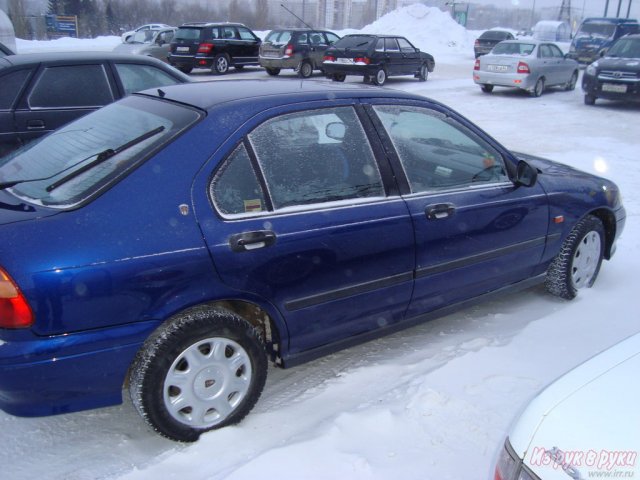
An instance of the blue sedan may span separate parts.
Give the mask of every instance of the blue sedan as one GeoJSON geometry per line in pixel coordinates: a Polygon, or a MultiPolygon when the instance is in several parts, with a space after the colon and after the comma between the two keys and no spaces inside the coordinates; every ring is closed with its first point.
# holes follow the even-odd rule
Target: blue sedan
{"type": "Polygon", "coordinates": [[[126,385],[136,408],[156,432],[178,441],[194,441],[205,431],[239,422],[252,408],[263,390],[269,361],[288,368],[319,356],[462,308],[489,296],[543,282],[552,294],[569,299],[594,283],[603,259],[611,259],[626,216],[614,183],[541,158],[510,152],[462,116],[434,100],[395,91],[311,81],[295,86],[288,82],[247,80],[162,87],[129,96],[76,121],[0,160],[0,409],[19,416],[47,415],[117,404],[126,385]]]}

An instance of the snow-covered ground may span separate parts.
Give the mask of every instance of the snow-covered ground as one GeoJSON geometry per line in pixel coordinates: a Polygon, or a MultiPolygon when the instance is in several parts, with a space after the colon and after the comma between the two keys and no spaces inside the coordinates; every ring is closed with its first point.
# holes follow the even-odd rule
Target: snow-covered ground
{"type": "MultiPolygon", "coordinates": [[[[584,106],[581,92],[550,91],[536,99],[515,91],[496,89],[492,95],[483,94],[471,79],[474,33],[466,32],[440,11],[414,6],[386,16],[364,30],[402,33],[436,58],[436,69],[425,84],[408,77],[390,79],[387,86],[428,96],[452,106],[511,149],[548,157],[615,180],[621,188],[628,215],[627,226],[612,262],[605,262],[596,285],[569,303],[555,298],[536,287],[288,370],[270,369],[266,388],[256,408],[240,425],[205,434],[196,444],[183,445],[164,440],[147,429],[127,399],[122,406],[46,418],[24,419],[0,413],[0,477],[10,479],[181,479],[255,479],[271,476],[281,479],[432,479],[473,480],[492,477],[491,465],[511,420],[540,388],[577,364],[640,329],[635,297],[640,287],[640,170],[638,152],[640,107],[599,101],[595,107],[584,106]]],[[[66,41],[70,49],[107,49],[120,41],[115,37],[88,41],[66,41]]],[[[54,42],[18,42],[19,51],[55,49],[54,42]]],[[[267,77],[260,69],[247,69],[224,78],[267,77]]],[[[198,80],[213,79],[205,71],[194,71],[198,80]]],[[[295,82],[293,71],[280,75],[295,82]]]]}

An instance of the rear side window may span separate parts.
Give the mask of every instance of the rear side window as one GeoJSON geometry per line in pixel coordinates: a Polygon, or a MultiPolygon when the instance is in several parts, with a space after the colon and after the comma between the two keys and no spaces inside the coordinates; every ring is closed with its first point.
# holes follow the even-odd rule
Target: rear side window
{"type": "Polygon", "coordinates": [[[190,28],[180,27],[177,31],[175,35],[175,39],[180,40],[200,40],[201,29],[197,28],[190,28]]]}
{"type": "Polygon", "coordinates": [[[308,42],[308,34],[306,33],[301,33],[298,37],[296,41],[296,44],[301,45],[306,45],[308,42]]]}
{"type": "Polygon", "coordinates": [[[284,45],[288,43],[291,38],[291,31],[272,31],[266,38],[265,43],[271,43],[274,45],[284,45]]]}
{"type": "Polygon", "coordinates": [[[15,71],[0,77],[0,84],[3,86],[0,89],[0,109],[10,109],[16,100],[19,93],[30,72],[29,70],[18,70],[20,71],[15,71]]]}
{"type": "Polygon", "coordinates": [[[36,83],[29,97],[28,101],[30,108],[97,107],[111,103],[114,99],[104,66],[100,65],[74,65],[70,66],[51,67],[45,68],[36,83]]]}
{"type": "Polygon", "coordinates": [[[349,48],[366,49],[376,41],[375,37],[364,36],[362,35],[355,36],[347,36],[342,38],[334,44],[338,48],[349,48]]]}
{"type": "Polygon", "coordinates": [[[399,45],[402,52],[415,52],[415,48],[405,39],[403,38],[398,38],[397,40],[399,45]]]}
{"type": "Polygon", "coordinates": [[[131,93],[151,88],[160,87],[181,83],[175,78],[157,67],[147,65],[125,64],[116,64],[115,66],[127,95],[131,93]]]}
{"type": "Polygon", "coordinates": [[[398,43],[397,42],[395,38],[385,38],[385,49],[387,52],[394,51],[399,51],[398,43]]]}
{"type": "Polygon", "coordinates": [[[340,37],[330,32],[325,32],[325,35],[329,44],[332,44],[336,42],[340,39],[340,37]]]}

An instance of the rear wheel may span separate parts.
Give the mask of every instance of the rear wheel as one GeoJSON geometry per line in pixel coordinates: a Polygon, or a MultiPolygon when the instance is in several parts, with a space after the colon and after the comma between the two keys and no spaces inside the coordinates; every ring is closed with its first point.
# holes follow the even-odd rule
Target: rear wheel
{"type": "Polygon", "coordinates": [[[161,327],[147,340],[138,354],[131,369],[129,381],[132,401],[141,415],[158,433],[177,441],[196,441],[203,432],[239,422],[254,406],[262,391],[266,379],[267,363],[261,335],[258,330],[235,313],[221,308],[196,307],[176,317],[161,327]]]}
{"type": "Polygon", "coordinates": [[[536,97],[540,97],[544,91],[545,86],[545,82],[543,77],[539,77],[536,83],[532,92],[531,93],[532,96],[536,97]]]}
{"type": "Polygon", "coordinates": [[[279,68],[266,68],[266,71],[268,75],[272,76],[276,76],[280,73],[281,69],[279,68]]]}
{"type": "Polygon", "coordinates": [[[313,72],[313,68],[312,64],[308,61],[302,61],[298,69],[298,75],[302,78],[308,78],[312,76],[313,72]]]}
{"type": "Polygon", "coordinates": [[[346,78],[346,74],[334,73],[331,77],[333,81],[340,82],[344,82],[346,78]]]}
{"type": "Polygon", "coordinates": [[[570,79],[565,86],[565,90],[568,91],[573,91],[575,88],[578,78],[578,72],[574,71],[570,79]]]}
{"type": "Polygon", "coordinates": [[[376,73],[373,78],[373,82],[377,85],[379,86],[383,86],[386,81],[387,77],[387,73],[385,69],[381,67],[376,73]]]}
{"type": "Polygon", "coordinates": [[[493,85],[487,84],[482,84],[481,87],[482,92],[486,93],[490,93],[493,91],[494,87],[493,85]]]}
{"type": "Polygon", "coordinates": [[[229,60],[226,55],[222,54],[218,54],[214,59],[212,67],[213,73],[220,75],[226,74],[229,69],[229,60]]]}
{"type": "Polygon", "coordinates": [[[593,95],[589,94],[586,94],[584,97],[584,103],[587,105],[595,105],[596,99],[597,97],[593,95]]]}

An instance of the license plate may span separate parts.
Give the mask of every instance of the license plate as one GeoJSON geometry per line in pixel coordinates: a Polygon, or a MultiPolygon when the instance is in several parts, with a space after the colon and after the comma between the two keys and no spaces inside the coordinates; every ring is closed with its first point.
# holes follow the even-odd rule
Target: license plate
{"type": "Polygon", "coordinates": [[[621,93],[626,93],[627,91],[627,85],[621,84],[617,84],[603,83],[602,86],[602,91],[608,92],[621,93]]]}
{"type": "Polygon", "coordinates": [[[578,60],[580,62],[589,63],[593,60],[589,57],[579,57],[578,60]]]}
{"type": "Polygon", "coordinates": [[[504,65],[488,65],[487,68],[490,71],[500,72],[504,72],[508,70],[508,66],[504,65]]]}
{"type": "Polygon", "coordinates": [[[178,46],[176,49],[177,52],[189,52],[189,47],[182,46],[178,46]]]}
{"type": "Polygon", "coordinates": [[[337,61],[337,63],[344,64],[353,64],[354,62],[354,60],[349,58],[338,58],[337,61]]]}

